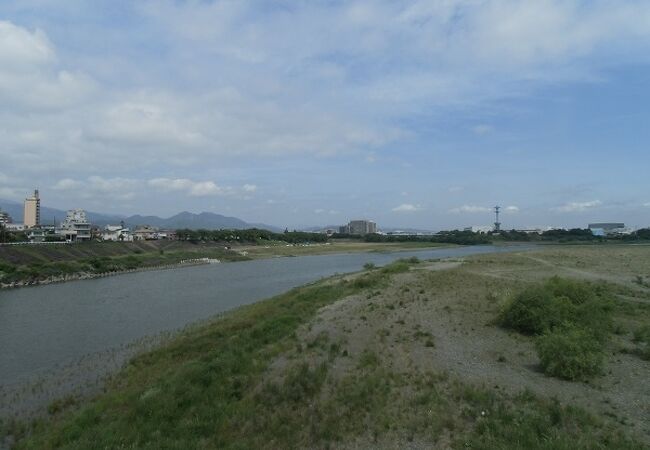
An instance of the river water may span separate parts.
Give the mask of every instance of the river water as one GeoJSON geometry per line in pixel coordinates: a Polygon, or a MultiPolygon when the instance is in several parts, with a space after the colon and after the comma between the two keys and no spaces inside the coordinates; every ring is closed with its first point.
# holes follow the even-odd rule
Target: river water
{"type": "Polygon", "coordinates": [[[336,254],[278,258],[125,274],[119,276],[0,291],[0,388],[22,384],[27,380],[46,376],[54,369],[94,354],[106,352],[145,337],[177,329],[235,307],[255,302],[286,291],[291,288],[335,274],[357,271],[367,262],[383,265],[399,258],[416,256],[422,259],[458,257],[483,253],[506,252],[526,248],[521,246],[508,247],[475,246],[402,252],[336,254]]]}

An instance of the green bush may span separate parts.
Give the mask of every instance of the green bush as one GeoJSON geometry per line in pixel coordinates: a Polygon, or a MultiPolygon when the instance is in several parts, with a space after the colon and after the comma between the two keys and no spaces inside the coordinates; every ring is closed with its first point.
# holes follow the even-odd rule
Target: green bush
{"type": "Polygon", "coordinates": [[[502,326],[513,329],[525,334],[538,336],[536,346],[544,372],[550,375],[570,380],[584,380],[601,372],[605,348],[610,330],[614,329],[611,315],[613,304],[604,289],[588,283],[554,277],[543,283],[529,287],[515,294],[504,307],[499,317],[499,321],[502,326]]]}
{"type": "Polygon", "coordinates": [[[591,330],[570,325],[566,325],[548,332],[537,339],[536,346],[543,371],[549,375],[569,380],[586,380],[602,372],[604,354],[601,343],[591,330]]]}
{"type": "Polygon", "coordinates": [[[603,339],[612,326],[611,316],[612,304],[603,290],[586,283],[554,277],[541,284],[529,287],[515,294],[504,307],[499,317],[499,321],[502,326],[516,330],[524,334],[535,335],[540,335],[566,323],[579,325],[592,330],[597,339],[603,339]]]}

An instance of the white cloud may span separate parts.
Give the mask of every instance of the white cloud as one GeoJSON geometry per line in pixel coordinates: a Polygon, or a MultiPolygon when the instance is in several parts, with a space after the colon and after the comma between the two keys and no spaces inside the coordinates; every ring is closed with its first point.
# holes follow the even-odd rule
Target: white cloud
{"type": "Polygon", "coordinates": [[[55,60],[55,52],[50,42],[45,34],[39,29],[32,32],[24,28],[15,25],[10,22],[0,20],[0,65],[3,70],[22,69],[29,68],[35,65],[46,64],[55,60]]]}
{"type": "Polygon", "coordinates": [[[134,190],[142,184],[137,180],[118,177],[109,178],[93,175],[84,180],[75,180],[71,178],[65,178],[58,181],[50,188],[54,191],[60,191],[65,192],[65,197],[69,199],[84,199],[94,201],[102,199],[108,199],[131,200],[136,196],[134,190]]]}
{"type": "Polygon", "coordinates": [[[181,191],[186,193],[191,196],[201,197],[204,196],[225,195],[231,192],[231,188],[222,188],[212,181],[194,181],[187,179],[154,178],[148,181],[148,185],[157,189],[164,191],[181,191]]]}
{"type": "Polygon", "coordinates": [[[457,214],[466,213],[488,213],[493,211],[493,209],[488,207],[471,205],[464,205],[459,207],[451,209],[450,212],[457,214]]]}
{"type": "Polygon", "coordinates": [[[459,186],[452,186],[448,188],[448,192],[451,193],[456,193],[461,192],[465,189],[463,187],[459,186]]]}
{"type": "Polygon", "coordinates": [[[392,209],[393,212],[414,212],[419,211],[423,209],[420,205],[416,205],[407,203],[404,203],[392,209]]]}
{"type": "Polygon", "coordinates": [[[256,191],[257,190],[257,186],[253,184],[244,184],[242,188],[244,192],[248,192],[251,193],[256,191]]]}
{"type": "Polygon", "coordinates": [[[592,200],[594,201],[578,202],[570,202],[558,207],[551,208],[552,211],[559,212],[581,212],[601,206],[602,202],[599,200],[592,200]]]}
{"type": "Polygon", "coordinates": [[[322,214],[337,215],[341,213],[339,211],[330,209],[331,210],[327,210],[320,208],[316,209],[314,211],[315,214],[322,214]]]}
{"type": "Polygon", "coordinates": [[[92,190],[108,194],[135,188],[139,181],[119,177],[111,178],[104,178],[100,176],[90,176],[87,183],[92,190]]]}
{"type": "Polygon", "coordinates": [[[63,190],[61,191],[77,189],[84,185],[82,184],[84,183],[69,178],[65,178],[60,180],[54,185],[52,187],[53,190],[63,190]]]}
{"type": "Polygon", "coordinates": [[[51,109],[57,109],[75,104],[86,97],[94,88],[94,83],[91,78],[80,72],[63,69],[57,66],[57,59],[55,49],[43,31],[37,29],[33,32],[6,21],[0,21],[0,111],[5,110],[11,113],[40,112],[51,109]]]}
{"type": "Polygon", "coordinates": [[[646,202],[648,203],[644,203],[643,206],[646,207],[650,207],[650,202],[646,202]]]}
{"type": "Polygon", "coordinates": [[[490,133],[493,131],[493,127],[489,125],[485,124],[480,124],[473,127],[472,130],[475,134],[480,135],[485,135],[490,133]]]}
{"type": "Polygon", "coordinates": [[[519,212],[519,207],[512,205],[505,207],[504,210],[505,213],[515,213],[519,212]]]}

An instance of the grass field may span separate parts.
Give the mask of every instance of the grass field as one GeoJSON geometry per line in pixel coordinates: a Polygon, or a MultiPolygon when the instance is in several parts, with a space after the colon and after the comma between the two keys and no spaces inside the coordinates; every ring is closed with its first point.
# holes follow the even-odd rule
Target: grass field
{"type": "Polygon", "coordinates": [[[187,331],[163,347],[135,358],[107,387],[107,393],[89,401],[64,400],[51,406],[50,416],[33,424],[4,423],[5,431],[22,437],[16,448],[543,448],[547,449],[648,448],[650,440],[649,362],[642,357],[650,318],[650,288],[638,281],[650,275],[650,248],[623,247],[550,247],[537,252],[478,256],[456,261],[429,262],[401,261],[383,269],[370,268],[366,272],[329,279],[235,311],[225,317],[187,331]],[[507,330],[497,323],[504,304],[515,293],[557,275],[606,290],[612,298],[611,323],[602,373],[585,382],[569,381],[542,373],[534,337],[507,330]]]}

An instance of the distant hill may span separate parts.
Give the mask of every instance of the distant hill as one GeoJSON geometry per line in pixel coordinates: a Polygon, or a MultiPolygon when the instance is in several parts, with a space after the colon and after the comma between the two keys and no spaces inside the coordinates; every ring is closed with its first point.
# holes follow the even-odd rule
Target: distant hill
{"type": "MultiPolygon", "coordinates": [[[[109,215],[87,211],[87,215],[92,224],[102,226],[109,224],[117,224],[122,220],[128,227],[134,227],[138,225],[148,225],[168,229],[178,229],[182,228],[197,229],[236,229],[259,228],[277,232],[283,231],[279,227],[263,224],[246,222],[238,218],[207,212],[196,214],[185,211],[168,218],[163,218],[156,216],[147,216],[137,215],[129,216],[109,215]]],[[[13,218],[14,222],[23,222],[23,204],[0,199],[0,209],[7,212],[13,218]]],[[[59,223],[66,215],[66,211],[41,206],[41,223],[46,224],[59,223]]]]}

